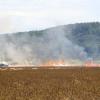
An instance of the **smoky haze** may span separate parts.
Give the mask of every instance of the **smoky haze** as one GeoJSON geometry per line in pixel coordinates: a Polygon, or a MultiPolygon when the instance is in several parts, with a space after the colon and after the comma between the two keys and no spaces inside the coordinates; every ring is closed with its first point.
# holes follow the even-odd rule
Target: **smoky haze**
{"type": "Polygon", "coordinates": [[[80,37],[74,38],[73,37],[75,35],[76,37],[76,34],[72,34],[72,29],[73,29],[75,25],[73,25],[70,27],[69,28],[70,24],[69,26],[61,26],[44,30],[40,31],[33,31],[25,32],[21,32],[14,34],[8,34],[0,35],[0,59],[1,61],[5,61],[11,64],[23,64],[30,65],[28,64],[35,65],[39,65],[45,62],[52,60],[63,60],[68,62],[69,61],[79,61],[76,63],[84,62],[88,59],[93,57],[90,56],[90,58],[88,52],[86,52],[86,48],[78,43],[74,42],[75,41],[80,37]],[[72,41],[71,39],[72,38],[72,41]]]}

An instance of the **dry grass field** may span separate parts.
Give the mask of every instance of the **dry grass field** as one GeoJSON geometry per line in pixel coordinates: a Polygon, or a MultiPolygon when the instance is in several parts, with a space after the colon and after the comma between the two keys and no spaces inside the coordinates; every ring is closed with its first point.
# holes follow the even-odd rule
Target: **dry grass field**
{"type": "Polygon", "coordinates": [[[13,70],[0,70],[0,100],[100,100],[100,68],[69,68],[67,69],[33,69],[13,70]]]}

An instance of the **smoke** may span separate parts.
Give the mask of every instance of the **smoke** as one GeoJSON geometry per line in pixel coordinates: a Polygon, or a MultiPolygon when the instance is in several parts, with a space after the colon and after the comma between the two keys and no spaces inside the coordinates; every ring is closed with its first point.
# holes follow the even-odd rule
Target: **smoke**
{"type": "Polygon", "coordinates": [[[67,59],[74,60],[72,59],[77,60],[83,61],[87,59],[87,53],[85,52],[83,47],[79,46],[78,45],[71,42],[66,36],[67,33],[65,32],[63,28],[58,28],[60,29],[53,28],[55,29],[52,29],[45,31],[45,34],[43,38],[44,40],[44,42],[41,42],[40,48],[35,51],[38,51],[39,54],[37,56],[43,60],[43,59],[46,60],[50,60],[54,59],[55,60],[59,60],[63,59],[64,60],[69,60],[67,59]]]}
{"type": "Polygon", "coordinates": [[[53,60],[66,60],[64,61],[73,60],[79,60],[77,61],[81,62],[85,61],[88,57],[87,54],[84,50],[84,48],[74,43],[66,37],[66,33],[63,28],[54,28],[43,31],[40,31],[36,33],[37,32],[29,32],[21,33],[6,35],[2,35],[0,38],[0,50],[1,48],[0,58],[1,60],[6,61],[12,64],[27,64],[38,65],[46,61],[53,60]]]}
{"type": "Polygon", "coordinates": [[[22,46],[24,47],[17,46],[14,44],[11,43],[6,46],[8,48],[6,50],[7,56],[10,60],[11,59],[12,64],[20,64],[24,65],[22,64],[27,65],[36,64],[36,59],[35,61],[36,58],[34,54],[33,56],[33,52],[31,52],[32,49],[31,48],[27,46],[22,46]]]}

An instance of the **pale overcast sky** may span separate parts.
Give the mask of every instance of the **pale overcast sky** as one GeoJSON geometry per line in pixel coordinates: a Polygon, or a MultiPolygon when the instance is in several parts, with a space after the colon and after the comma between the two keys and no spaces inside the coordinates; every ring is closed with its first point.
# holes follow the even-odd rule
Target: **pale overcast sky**
{"type": "Polygon", "coordinates": [[[79,22],[87,22],[96,21],[100,21],[100,0],[0,0],[0,33],[9,33],[21,31],[26,31],[30,30],[43,29],[54,26],[67,24],[79,22]]]}

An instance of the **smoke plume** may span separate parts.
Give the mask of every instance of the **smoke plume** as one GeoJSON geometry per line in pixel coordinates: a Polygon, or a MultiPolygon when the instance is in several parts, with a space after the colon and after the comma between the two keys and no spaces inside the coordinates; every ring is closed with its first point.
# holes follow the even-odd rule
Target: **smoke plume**
{"type": "Polygon", "coordinates": [[[65,31],[64,27],[60,27],[58,28],[54,28],[41,31],[33,31],[20,33],[12,34],[1,35],[0,38],[0,59],[1,61],[5,61],[11,64],[26,64],[39,65],[44,62],[51,60],[58,60],[71,61],[76,61],[83,62],[88,59],[88,55],[84,47],[80,46],[77,44],[73,42],[68,38],[66,34],[71,35],[65,31]]]}

